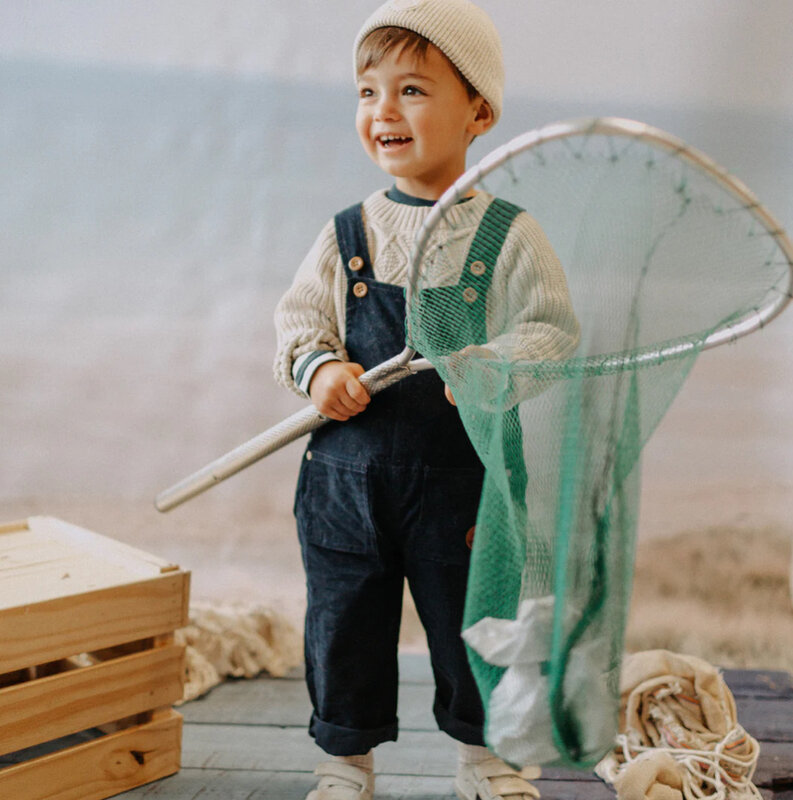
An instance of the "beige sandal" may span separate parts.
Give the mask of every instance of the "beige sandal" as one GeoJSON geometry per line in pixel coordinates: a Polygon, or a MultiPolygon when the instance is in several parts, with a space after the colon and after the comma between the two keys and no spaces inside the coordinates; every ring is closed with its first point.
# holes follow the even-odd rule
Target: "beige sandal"
{"type": "Polygon", "coordinates": [[[520,771],[516,771],[499,758],[494,756],[477,763],[464,764],[459,767],[454,786],[459,800],[535,800],[540,797],[540,791],[527,780],[540,778],[540,767],[527,767],[520,771]]]}
{"type": "Polygon", "coordinates": [[[317,787],[308,794],[306,800],[372,800],[374,788],[374,777],[372,773],[352,765],[337,761],[332,761],[319,764],[313,773],[321,778],[317,787]]]}

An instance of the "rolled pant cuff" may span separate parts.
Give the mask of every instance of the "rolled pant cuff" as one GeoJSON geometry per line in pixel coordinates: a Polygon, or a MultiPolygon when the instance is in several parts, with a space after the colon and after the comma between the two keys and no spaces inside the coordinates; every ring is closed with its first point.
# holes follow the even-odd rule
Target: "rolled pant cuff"
{"type": "Polygon", "coordinates": [[[433,708],[433,712],[438,725],[440,729],[454,739],[465,744],[474,745],[485,746],[482,726],[460,720],[452,716],[447,710],[436,703],[433,708]]]}
{"type": "Polygon", "coordinates": [[[396,720],[390,725],[374,729],[358,729],[348,728],[322,721],[313,715],[309,728],[309,733],[320,747],[330,755],[341,756],[361,755],[366,753],[372,748],[385,741],[396,741],[398,736],[398,721],[396,720]]]}

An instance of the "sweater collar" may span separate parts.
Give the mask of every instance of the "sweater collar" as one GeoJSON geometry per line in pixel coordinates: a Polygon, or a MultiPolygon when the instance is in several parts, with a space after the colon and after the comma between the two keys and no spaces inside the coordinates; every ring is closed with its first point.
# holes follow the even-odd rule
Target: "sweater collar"
{"type": "MultiPolygon", "coordinates": [[[[388,197],[388,190],[381,188],[364,201],[365,212],[372,221],[377,220],[377,224],[402,231],[411,237],[417,233],[431,212],[431,208],[426,206],[415,206],[394,201],[388,197]]],[[[477,226],[492,199],[488,193],[481,191],[464,203],[459,203],[446,210],[444,217],[449,225],[456,227],[471,225],[477,226]]]]}
{"type": "MultiPolygon", "coordinates": [[[[386,191],[386,196],[389,200],[406,205],[421,207],[430,207],[434,205],[436,201],[424,198],[415,197],[400,190],[394,185],[386,191]]],[[[460,198],[459,202],[465,202],[471,199],[470,197],[460,198]]]]}

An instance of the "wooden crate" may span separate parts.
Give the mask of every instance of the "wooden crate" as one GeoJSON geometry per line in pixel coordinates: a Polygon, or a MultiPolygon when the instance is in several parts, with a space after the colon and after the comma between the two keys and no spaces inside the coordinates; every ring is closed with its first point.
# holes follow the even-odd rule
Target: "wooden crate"
{"type": "Polygon", "coordinates": [[[173,643],[173,631],[188,622],[189,572],[139,550],[53,518],[35,517],[21,522],[0,525],[0,798],[19,800],[100,800],[178,771],[180,764],[182,717],[169,707],[183,695],[184,649],[173,643]]]}

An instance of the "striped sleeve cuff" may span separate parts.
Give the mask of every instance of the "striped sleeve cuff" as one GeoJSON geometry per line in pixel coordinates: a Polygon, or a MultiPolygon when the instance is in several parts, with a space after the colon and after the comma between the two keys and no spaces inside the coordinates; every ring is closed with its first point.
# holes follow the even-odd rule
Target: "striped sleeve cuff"
{"type": "Polygon", "coordinates": [[[296,385],[308,397],[308,388],[315,372],[319,366],[332,360],[338,361],[342,360],[336,354],[331,351],[321,350],[303,354],[294,361],[292,368],[292,375],[296,385]]]}

